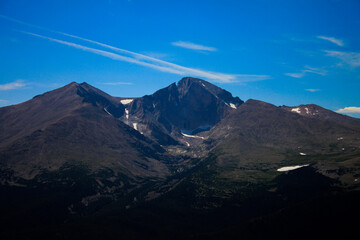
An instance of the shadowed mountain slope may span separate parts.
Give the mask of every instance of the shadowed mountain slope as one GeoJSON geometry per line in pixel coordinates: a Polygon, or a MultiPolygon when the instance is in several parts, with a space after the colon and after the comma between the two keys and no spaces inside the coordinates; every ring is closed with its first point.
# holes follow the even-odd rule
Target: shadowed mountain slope
{"type": "Polygon", "coordinates": [[[56,170],[65,164],[81,164],[93,170],[104,168],[114,169],[130,177],[139,176],[144,177],[151,176],[162,177],[168,174],[168,168],[160,161],[163,149],[158,145],[117,119],[124,113],[124,106],[113,99],[114,98],[85,83],[80,84],[72,83],[64,87],[36,97],[24,103],[0,109],[1,116],[0,121],[2,129],[0,136],[1,141],[0,152],[2,169],[10,169],[22,177],[30,178],[44,170],[56,170]]]}

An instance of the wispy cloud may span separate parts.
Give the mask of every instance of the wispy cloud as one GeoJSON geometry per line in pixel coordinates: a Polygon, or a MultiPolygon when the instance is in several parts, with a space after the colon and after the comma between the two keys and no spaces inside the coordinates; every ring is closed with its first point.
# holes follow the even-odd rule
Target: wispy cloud
{"type": "Polygon", "coordinates": [[[144,55],[145,55],[149,57],[155,58],[160,60],[161,59],[167,59],[167,60],[169,59],[169,55],[165,53],[157,52],[146,51],[146,52],[141,53],[144,55]]]}
{"type": "Polygon", "coordinates": [[[203,51],[209,51],[213,52],[218,50],[216,48],[202,45],[193,43],[192,42],[178,41],[177,42],[173,42],[171,43],[172,45],[188,49],[203,51]]]}
{"type": "Polygon", "coordinates": [[[8,100],[6,100],[0,99],[0,105],[3,105],[8,103],[8,100]]]}
{"type": "Polygon", "coordinates": [[[8,90],[12,90],[21,88],[26,86],[26,83],[22,80],[18,80],[10,83],[2,84],[0,86],[0,90],[4,91],[8,90]]]}
{"type": "Polygon", "coordinates": [[[107,85],[114,86],[125,85],[133,85],[133,83],[131,82],[107,82],[102,84],[107,85]]]}
{"type": "Polygon", "coordinates": [[[360,52],[352,52],[334,51],[326,50],[323,52],[325,52],[327,56],[335,57],[341,60],[345,63],[353,67],[360,67],[360,52]]]}
{"type": "Polygon", "coordinates": [[[307,72],[308,73],[311,73],[324,76],[327,74],[327,71],[323,69],[319,68],[314,68],[309,66],[305,66],[304,69],[297,73],[286,73],[283,75],[289,76],[295,78],[301,78],[305,76],[307,72]]]}
{"type": "MultiPolygon", "coordinates": [[[[228,74],[208,71],[185,67],[144,55],[122,49],[117,48],[109,45],[67,34],[69,36],[99,45],[106,48],[113,50],[117,52],[121,52],[130,55],[126,56],[98,49],[89,47],[82,45],[53,38],[29,32],[21,31],[23,33],[48,40],[79,49],[113,59],[115,60],[127,62],[155,69],[164,72],[176,74],[184,76],[193,76],[206,78],[211,80],[215,82],[228,83],[241,81],[241,75],[237,74],[228,74]]],[[[269,80],[270,76],[264,75],[250,75],[253,76],[258,76],[258,78],[264,80],[265,76],[269,80]]],[[[250,76],[249,74],[244,76],[250,76]]]]}
{"type": "Polygon", "coordinates": [[[271,79],[271,76],[267,75],[257,75],[241,74],[237,74],[236,76],[239,82],[253,82],[266,80],[271,79]]]}
{"type": "Polygon", "coordinates": [[[342,113],[360,113],[360,107],[346,107],[342,109],[339,109],[335,112],[342,113]]]}
{"type": "MultiPolygon", "coordinates": [[[[20,31],[23,33],[45,39],[85,51],[90,52],[119,61],[123,61],[155,69],[161,71],[186,76],[190,76],[201,77],[215,82],[226,83],[245,81],[258,81],[272,78],[267,75],[252,75],[230,74],[209,71],[186,67],[158,59],[154,57],[145,55],[119,48],[106,44],[63,32],[57,31],[24,22],[16,19],[5,16],[0,14],[1,17],[7,20],[11,21],[31,27],[37,28],[43,30],[86,42],[112,50],[113,52],[106,51],[78,44],[49,37],[29,32],[20,31]],[[122,53],[120,54],[115,53],[122,53]]],[[[208,51],[217,49],[214,48],[204,46],[208,51]]]]}
{"type": "MultiPolygon", "coordinates": [[[[165,72],[181,75],[192,75],[206,78],[211,79],[215,81],[223,82],[227,83],[235,81],[236,75],[211,72],[185,67],[170,63],[168,63],[161,65],[157,65],[153,63],[158,63],[165,62],[160,60],[149,62],[141,61],[135,58],[121,55],[106,51],[88,47],[78,44],[48,37],[41,35],[33,33],[27,32],[22,32],[30,35],[45,39],[85,51],[90,52],[106,57],[110,58],[114,60],[122,61],[132,63],[143,66],[149,67],[160,71],[165,72]]],[[[151,60],[153,58],[146,57],[147,60],[151,60]]]]}
{"type": "Polygon", "coordinates": [[[31,27],[40,28],[38,29],[50,30],[39,26],[24,22],[20,20],[13,18],[0,14],[0,18],[6,19],[6,20],[18,23],[24,25],[31,27]]]}
{"type": "Polygon", "coordinates": [[[305,73],[303,72],[299,72],[301,73],[284,73],[284,75],[289,76],[295,78],[301,78],[305,76],[305,73]]]}
{"type": "Polygon", "coordinates": [[[321,90],[319,89],[305,89],[305,91],[313,92],[317,92],[321,90]]]}
{"type": "Polygon", "coordinates": [[[343,45],[344,47],[344,44],[342,40],[334,38],[334,37],[318,36],[317,37],[317,38],[329,41],[337,45],[342,47],[343,45]]]}
{"type": "Polygon", "coordinates": [[[303,71],[306,73],[312,73],[324,76],[327,75],[327,71],[323,69],[319,68],[314,68],[309,66],[305,66],[305,69],[303,71]]]}

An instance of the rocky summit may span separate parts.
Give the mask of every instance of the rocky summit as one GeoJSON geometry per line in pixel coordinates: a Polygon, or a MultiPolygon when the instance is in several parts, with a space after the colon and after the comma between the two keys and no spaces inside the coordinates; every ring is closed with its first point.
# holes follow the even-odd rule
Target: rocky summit
{"type": "Polygon", "coordinates": [[[245,102],[229,92],[201,79],[186,77],[150,95],[134,98],[127,98],[111,96],[87,83],[71,83],[63,87],[37,96],[21,104],[0,108],[0,239],[214,239],[284,239],[290,236],[294,239],[333,237],[347,238],[356,232],[355,222],[351,220],[360,213],[358,202],[360,198],[360,120],[336,113],[313,104],[296,106],[277,106],[257,100],[250,99],[245,102]]]}

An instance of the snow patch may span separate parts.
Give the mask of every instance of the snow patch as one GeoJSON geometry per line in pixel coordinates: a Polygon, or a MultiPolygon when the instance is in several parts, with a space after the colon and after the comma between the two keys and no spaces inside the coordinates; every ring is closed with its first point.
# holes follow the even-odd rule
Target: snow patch
{"type": "Polygon", "coordinates": [[[303,156],[308,155],[305,153],[300,152],[299,154],[303,156]]]}
{"type": "Polygon", "coordinates": [[[236,104],[230,103],[230,107],[234,109],[237,109],[235,105],[236,104]]]}
{"type": "Polygon", "coordinates": [[[136,130],[138,130],[137,125],[137,123],[133,123],[133,128],[136,130]]]}
{"type": "Polygon", "coordinates": [[[338,140],[343,140],[343,137],[339,137],[339,138],[336,139],[338,140]]]}
{"type": "Polygon", "coordinates": [[[197,138],[204,139],[204,137],[192,135],[184,134],[186,133],[181,133],[182,135],[186,137],[197,138]]]}
{"type": "Polygon", "coordinates": [[[306,106],[305,111],[306,109],[306,114],[309,114],[309,110],[306,106]]]}
{"type": "Polygon", "coordinates": [[[188,147],[190,147],[190,144],[189,143],[185,141],[185,142],[188,147]]]}
{"type": "Polygon", "coordinates": [[[111,112],[110,114],[106,108],[104,108],[104,111],[110,115],[112,115],[111,112]]]}
{"type": "Polygon", "coordinates": [[[129,110],[127,109],[125,109],[126,117],[126,119],[129,119],[129,110]]]}
{"type": "Polygon", "coordinates": [[[292,108],[291,111],[293,112],[297,112],[295,113],[301,114],[300,108],[292,108]]]}
{"type": "Polygon", "coordinates": [[[304,167],[309,166],[309,164],[304,164],[306,165],[302,165],[288,166],[277,169],[278,172],[284,172],[293,170],[304,167]]]}
{"type": "Polygon", "coordinates": [[[120,102],[124,105],[131,103],[134,99],[124,99],[120,100],[120,102]]]}
{"type": "Polygon", "coordinates": [[[205,87],[205,86],[202,82],[202,86],[205,87]]]}

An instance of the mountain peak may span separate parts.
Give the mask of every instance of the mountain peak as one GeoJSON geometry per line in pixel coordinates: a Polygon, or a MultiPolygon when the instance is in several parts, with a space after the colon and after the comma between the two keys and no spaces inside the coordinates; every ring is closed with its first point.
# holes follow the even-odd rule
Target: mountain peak
{"type": "Polygon", "coordinates": [[[77,85],[84,87],[87,87],[96,88],[86,82],[81,82],[83,83],[77,85]]]}
{"type": "Polygon", "coordinates": [[[170,138],[165,136],[171,136],[183,141],[182,136],[180,132],[192,133],[202,131],[210,128],[219,122],[226,115],[241,105],[244,102],[237,97],[233,97],[231,93],[212,84],[204,80],[190,77],[184,77],[179,81],[157,91],[151,95],[136,99],[126,110],[130,114],[126,114],[123,120],[130,126],[136,125],[137,130],[152,138],[156,139],[158,142],[162,141],[162,144],[167,144],[161,140],[170,138]]]}
{"type": "Polygon", "coordinates": [[[248,99],[244,104],[251,106],[260,106],[277,107],[274,105],[260,100],[252,99],[248,99]]]}
{"type": "Polygon", "coordinates": [[[69,91],[71,89],[77,89],[79,85],[77,82],[74,81],[70,83],[65,85],[62,87],[55,89],[51,91],[46,92],[40,95],[37,96],[40,96],[45,95],[53,93],[55,93],[60,92],[58,93],[65,91],[69,91]]]}
{"type": "MultiPolygon", "coordinates": [[[[198,78],[189,77],[185,77],[178,81],[177,86],[179,88],[188,88],[192,85],[195,84],[200,86],[211,92],[211,89],[215,89],[213,88],[224,90],[214,85],[209,82],[198,78]]],[[[215,93],[213,92],[212,92],[213,94],[215,93]]]]}
{"type": "Polygon", "coordinates": [[[76,82],[74,81],[70,83],[64,86],[76,86],[80,85],[76,82]]]}
{"type": "Polygon", "coordinates": [[[184,78],[180,80],[177,84],[178,89],[179,87],[179,92],[187,92],[194,84],[201,87],[203,89],[215,96],[217,99],[221,99],[226,105],[231,106],[233,107],[231,108],[236,108],[244,102],[237,97],[233,97],[231,93],[211,83],[201,79],[189,77],[184,77],[184,78]]]}
{"type": "Polygon", "coordinates": [[[206,83],[211,84],[206,81],[201,79],[190,77],[185,77],[183,78],[179,81],[178,81],[177,85],[178,87],[184,85],[188,85],[193,83],[197,83],[199,84],[204,83],[202,84],[206,83]]]}

